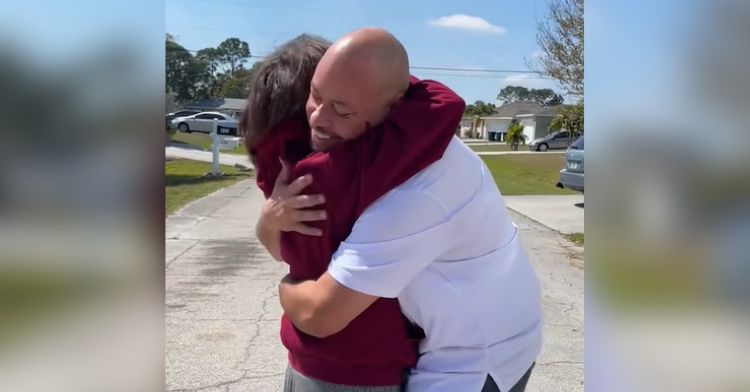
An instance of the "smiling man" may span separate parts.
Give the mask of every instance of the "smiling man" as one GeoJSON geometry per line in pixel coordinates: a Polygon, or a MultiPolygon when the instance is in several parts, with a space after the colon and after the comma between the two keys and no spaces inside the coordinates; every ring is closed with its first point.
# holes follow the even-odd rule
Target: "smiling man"
{"type": "Polygon", "coordinates": [[[364,133],[368,126],[380,123],[388,114],[393,106],[402,99],[409,85],[408,60],[404,48],[384,30],[367,29],[348,35],[335,43],[322,58],[317,67],[311,83],[311,90],[306,109],[311,130],[311,138],[313,149],[317,151],[324,151],[343,141],[353,139],[364,133]]]}

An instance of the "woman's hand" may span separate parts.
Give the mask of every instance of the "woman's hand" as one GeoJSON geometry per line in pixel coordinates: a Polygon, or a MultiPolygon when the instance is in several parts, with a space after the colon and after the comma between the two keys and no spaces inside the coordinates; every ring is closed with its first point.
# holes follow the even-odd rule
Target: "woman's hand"
{"type": "Polygon", "coordinates": [[[312,176],[306,175],[299,178],[288,184],[289,169],[287,164],[282,160],[282,170],[276,180],[273,192],[264,205],[259,223],[269,230],[274,231],[296,232],[307,235],[316,236],[322,236],[322,230],[308,225],[303,222],[321,221],[327,219],[325,210],[312,210],[306,209],[326,203],[323,194],[309,195],[300,195],[301,191],[313,182],[312,176]]]}

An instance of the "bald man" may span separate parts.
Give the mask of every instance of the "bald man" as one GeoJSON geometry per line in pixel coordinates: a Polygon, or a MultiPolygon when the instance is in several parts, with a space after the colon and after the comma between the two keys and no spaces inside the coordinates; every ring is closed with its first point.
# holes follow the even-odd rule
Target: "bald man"
{"type": "Polygon", "coordinates": [[[407,54],[400,42],[388,32],[378,29],[361,29],[348,35],[333,44],[321,59],[311,82],[311,93],[306,106],[307,113],[312,132],[311,136],[313,149],[323,151],[342,141],[354,139],[363,133],[369,125],[379,124],[403,97],[409,85],[409,66],[407,54]]]}
{"type": "MultiPolygon", "coordinates": [[[[334,255],[326,273],[316,280],[302,282],[282,281],[279,287],[281,306],[298,329],[322,338],[338,333],[379,298],[397,298],[406,317],[424,330],[425,336],[419,346],[420,360],[408,376],[407,391],[523,391],[541,345],[541,309],[538,283],[491,174],[480,158],[455,137],[442,158],[368,207],[360,216],[349,236],[334,255]]],[[[402,99],[408,85],[408,60],[404,49],[393,36],[381,30],[363,29],[348,35],[334,44],[322,58],[313,77],[307,109],[313,148],[324,150],[363,134],[369,125],[378,124],[387,116],[390,108],[402,99]]],[[[370,389],[316,382],[298,374],[291,374],[292,391],[365,391],[370,389]]],[[[260,219],[294,221],[298,211],[287,210],[260,219]]]]}

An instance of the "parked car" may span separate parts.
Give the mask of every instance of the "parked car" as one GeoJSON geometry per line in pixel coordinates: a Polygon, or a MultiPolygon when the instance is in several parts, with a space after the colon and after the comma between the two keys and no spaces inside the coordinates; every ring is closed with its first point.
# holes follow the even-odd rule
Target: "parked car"
{"type": "Polygon", "coordinates": [[[584,136],[581,136],[570,146],[566,153],[565,162],[565,166],[560,172],[560,181],[557,185],[557,187],[570,189],[584,193],[584,136]]]}
{"type": "Polygon", "coordinates": [[[175,118],[180,117],[185,117],[200,113],[200,111],[198,110],[180,110],[171,113],[167,113],[167,123],[171,123],[175,118]]]}
{"type": "Polygon", "coordinates": [[[178,117],[184,117],[200,113],[200,111],[194,110],[181,110],[179,111],[173,112],[166,114],[165,119],[166,117],[166,122],[168,129],[171,125],[172,120],[178,117]]]}
{"type": "Polygon", "coordinates": [[[534,140],[528,145],[530,150],[535,151],[546,151],[549,149],[564,149],[568,148],[572,140],[568,131],[551,132],[549,135],[534,140]]]}
{"type": "Polygon", "coordinates": [[[239,123],[238,119],[230,115],[218,112],[202,112],[199,113],[173,119],[171,123],[173,127],[178,129],[179,131],[188,133],[197,132],[211,133],[212,131],[214,120],[217,120],[220,134],[232,135],[236,135],[239,123]]]}

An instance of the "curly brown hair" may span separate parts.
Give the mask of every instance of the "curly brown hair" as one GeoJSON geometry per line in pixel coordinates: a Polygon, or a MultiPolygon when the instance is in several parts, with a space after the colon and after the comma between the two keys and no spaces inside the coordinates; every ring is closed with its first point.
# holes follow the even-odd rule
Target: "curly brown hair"
{"type": "Polygon", "coordinates": [[[329,41],[315,35],[303,34],[281,45],[264,59],[253,79],[250,93],[247,99],[247,105],[242,115],[239,126],[240,132],[245,138],[245,143],[248,151],[255,147],[260,140],[284,118],[305,118],[305,104],[308,98],[311,80],[316,67],[321,58],[331,44],[329,41]]]}

